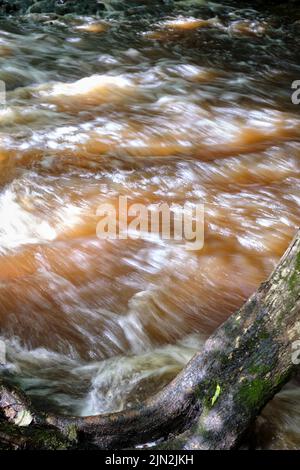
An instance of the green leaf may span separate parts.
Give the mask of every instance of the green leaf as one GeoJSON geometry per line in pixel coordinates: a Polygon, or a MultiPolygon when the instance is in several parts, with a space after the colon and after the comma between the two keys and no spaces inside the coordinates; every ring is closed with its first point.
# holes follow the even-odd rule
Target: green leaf
{"type": "Polygon", "coordinates": [[[213,407],[218,398],[221,392],[221,388],[219,384],[217,384],[216,390],[214,395],[211,400],[211,404],[213,407]]]}

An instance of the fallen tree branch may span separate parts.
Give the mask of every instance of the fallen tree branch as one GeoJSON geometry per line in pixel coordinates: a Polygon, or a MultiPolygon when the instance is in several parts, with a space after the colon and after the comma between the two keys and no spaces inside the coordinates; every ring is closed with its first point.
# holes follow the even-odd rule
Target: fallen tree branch
{"type": "MultiPolygon", "coordinates": [[[[300,230],[270,278],[253,294],[240,310],[233,315],[207,340],[202,351],[195,355],[179,375],[159,393],[134,410],[89,417],[76,418],[37,413],[23,393],[3,383],[0,388],[0,407],[6,420],[16,427],[20,426],[21,413],[23,417],[23,426],[32,430],[40,429],[57,433],[58,445],[94,447],[105,449],[117,449],[155,441],[166,440],[160,447],[192,449],[231,449],[237,447],[249,427],[261,410],[292,376],[297,367],[292,361],[292,344],[300,338],[300,230]]],[[[23,438],[22,447],[32,448],[32,440],[23,438]]]]}

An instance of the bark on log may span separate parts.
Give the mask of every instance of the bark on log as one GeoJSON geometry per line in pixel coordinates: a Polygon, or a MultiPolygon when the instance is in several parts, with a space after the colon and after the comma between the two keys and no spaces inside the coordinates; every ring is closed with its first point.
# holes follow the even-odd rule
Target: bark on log
{"type": "MultiPolygon", "coordinates": [[[[257,292],[208,339],[202,351],[196,354],[180,374],[158,394],[134,410],[82,418],[76,418],[37,413],[22,392],[2,383],[0,389],[0,408],[6,421],[13,424],[14,433],[20,432],[20,423],[25,426],[26,432],[22,431],[20,447],[36,448],[32,434],[38,430],[54,434],[58,447],[95,447],[103,449],[119,449],[149,442],[158,441],[160,448],[209,449],[232,449],[238,446],[249,427],[265,405],[295,373],[298,366],[292,362],[292,344],[300,338],[300,230],[297,235],[270,278],[260,286],[257,292]]],[[[3,442],[3,426],[0,421],[0,443],[3,442]]]]}

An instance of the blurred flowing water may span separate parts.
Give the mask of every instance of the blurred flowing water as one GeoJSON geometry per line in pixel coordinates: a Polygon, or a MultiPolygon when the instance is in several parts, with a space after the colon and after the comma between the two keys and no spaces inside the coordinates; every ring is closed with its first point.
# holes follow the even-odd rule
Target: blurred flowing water
{"type": "MultiPolygon", "coordinates": [[[[90,415],[134,406],[169,382],[203,344],[206,337],[245,301],[271,272],[288,245],[300,222],[300,121],[299,108],[291,103],[291,83],[300,77],[300,8],[294,8],[292,17],[280,8],[257,11],[228,2],[214,3],[191,1],[158,7],[148,2],[119,12],[109,0],[102,16],[35,14],[0,19],[0,78],[7,87],[7,104],[0,109],[0,330],[7,347],[7,362],[1,373],[24,388],[37,406],[69,414],[90,415]],[[202,251],[186,251],[184,243],[156,239],[100,240],[96,237],[97,207],[104,202],[116,204],[119,195],[156,209],[163,201],[174,207],[205,203],[205,243],[202,251]]],[[[294,381],[269,404],[257,423],[256,448],[300,448],[300,391],[294,381]]]]}

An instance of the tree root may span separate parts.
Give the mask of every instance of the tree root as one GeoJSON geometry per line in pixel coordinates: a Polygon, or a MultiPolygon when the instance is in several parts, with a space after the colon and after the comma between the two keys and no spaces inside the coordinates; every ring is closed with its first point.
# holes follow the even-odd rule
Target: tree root
{"type": "Polygon", "coordinates": [[[104,449],[121,449],[156,441],[158,448],[177,449],[232,449],[237,447],[250,426],[263,408],[292,376],[298,366],[292,362],[293,343],[300,339],[300,230],[273,273],[235,314],[230,317],[206,342],[202,351],[195,355],[179,375],[159,393],[133,410],[96,416],[78,418],[38,413],[24,394],[2,381],[0,385],[0,409],[2,413],[2,424],[0,421],[0,444],[30,448],[42,447],[43,441],[34,434],[46,433],[44,447],[56,448],[86,447],[104,449]]]}

